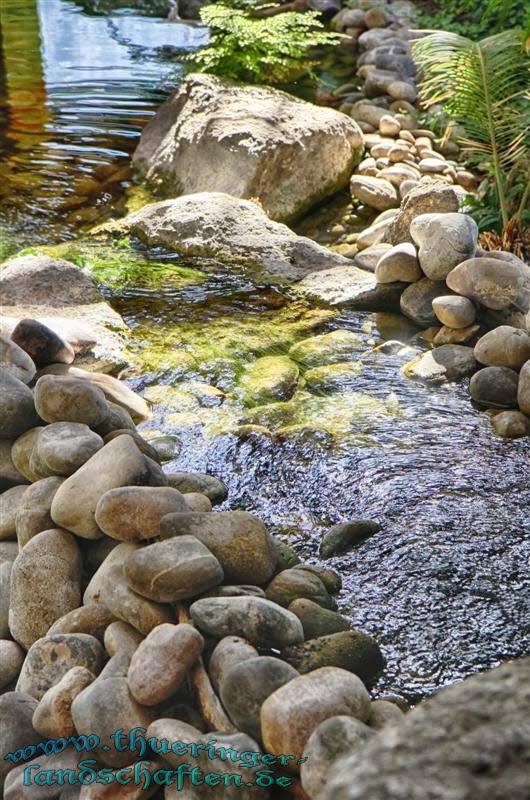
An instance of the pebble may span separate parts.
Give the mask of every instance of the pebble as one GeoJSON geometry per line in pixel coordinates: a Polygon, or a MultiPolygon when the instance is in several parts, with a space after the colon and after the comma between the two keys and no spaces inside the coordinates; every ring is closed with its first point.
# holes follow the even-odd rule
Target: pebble
{"type": "Polygon", "coordinates": [[[393,247],[383,254],[377,263],[375,274],[376,280],[380,283],[388,283],[399,281],[409,283],[413,283],[421,279],[423,274],[420,267],[416,250],[413,244],[405,242],[393,247]]]}
{"type": "Polygon", "coordinates": [[[170,487],[124,486],[111,489],[100,497],[95,512],[95,520],[100,529],[112,538],[123,541],[134,541],[152,539],[160,534],[160,521],[166,514],[187,512],[187,506],[183,495],[176,489],[170,487]]]}
{"type": "Polygon", "coordinates": [[[210,657],[208,665],[208,673],[214,689],[219,694],[221,684],[224,678],[233,667],[240,664],[245,660],[252,659],[258,656],[258,651],[246,640],[240,637],[234,636],[228,636],[221,639],[216,645],[210,657]]]}
{"type": "MultiPolygon", "coordinates": [[[[92,572],[92,576],[85,590],[83,597],[83,603],[87,605],[92,603],[97,604],[101,602],[101,590],[104,584],[108,582],[111,569],[116,565],[122,567],[128,555],[139,549],[141,545],[137,543],[112,543],[115,545],[108,551],[106,545],[100,562],[92,572]]],[[[94,548],[102,543],[113,542],[109,539],[102,539],[94,543],[88,552],[92,552],[94,548]]]]}
{"type": "Polygon", "coordinates": [[[294,568],[279,572],[267,587],[266,592],[266,598],[286,609],[292,601],[298,598],[308,598],[324,608],[331,608],[331,600],[325,586],[317,575],[294,568]]]}
{"type": "Polygon", "coordinates": [[[322,558],[329,558],[335,555],[344,553],[351,549],[369,537],[377,533],[381,530],[381,526],[374,521],[361,519],[355,519],[348,522],[338,524],[331,527],[324,535],[321,541],[319,551],[322,558]]]}
{"type": "Polygon", "coordinates": [[[387,209],[394,208],[399,205],[399,200],[397,192],[394,186],[388,181],[376,177],[362,176],[358,176],[354,174],[351,179],[350,185],[352,196],[367,205],[378,210],[383,211],[387,209]]]}
{"type": "Polygon", "coordinates": [[[417,356],[403,366],[403,372],[407,377],[437,383],[445,381],[457,381],[472,374],[478,367],[472,348],[461,345],[446,344],[435,348],[417,356]]]}
{"type": "Polygon", "coordinates": [[[445,326],[455,329],[467,328],[474,323],[476,314],[475,306],[468,298],[450,295],[443,295],[435,298],[432,302],[434,312],[439,321],[445,326]]]}
{"type": "Polygon", "coordinates": [[[285,659],[301,673],[307,673],[322,667],[336,667],[353,672],[368,686],[372,685],[380,675],[385,665],[385,661],[377,642],[369,635],[357,630],[349,630],[323,636],[286,648],[283,653],[285,659]]]}
{"type": "Polygon", "coordinates": [[[204,640],[200,633],[191,625],[184,623],[177,625],[163,624],[153,629],[133,654],[127,676],[127,682],[131,693],[137,702],[144,706],[153,706],[171,697],[177,690],[184,680],[188,671],[201,655],[204,645],[204,640]]]}
{"type": "Polygon", "coordinates": [[[188,511],[203,513],[212,511],[212,506],[211,502],[207,496],[199,492],[188,492],[183,495],[188,511]]]}
{"type": "Polygon", "coordinates": [[[25,658],[25,651],[16,642],[4,639],[0,639],[0,691],[3,691],[18,678],[25,658]]]}
{"type": "Polygon", "coordinates": [[[517,401],[521,411],[526,414],[530,414],[530,363],[526,362],[521,369],[519,377],[517,401]]]}
{"type": "Polygon", "coordinates": [[[35,387],[35,407],[40,417],[45,421],[50,423],[63,421],[83,423],[91,427],[101,424],[107,416],[108,412],[106,400],[103,392],[96,387],[74,378],[51,375],[44,375],[39,378],[35,387]]]}
{"type": "Polygon", "coordinates": [[[123,408],[112,402],[107,400],[108,415],[100,425],[94,426],[94,430],[105,440],[105,443],[116,436],[122,433],[129,433],[137,441],[141,438],[136,431],[136,427],[129,413],[123,408]]]}
{"type": "Polygon", "coordinates": [[[113,615],[103,605],[89,604],[74,609],[58,619],[49,629],[48,635],[76,633],[84,633],[92,636],[103,642],[106,629],[110,626],[114,619],[113,615]]]}
{"type": "Polygon", "coordinates": [[[4,369],[0,373],[0,439],[12,439],[18,437],[29,429],[37,425],[38,417],[35,409],[33,393],[24,383],[4,369]]]}
{"type": "Polygon", "coordinates": [[[519,310],[525,312],[530,309],[530,269],[517,260],[506,261],[500,269],[498,259],[489,256],[468,259],[461,262],[446,276],[446,282],[450,289],[492,310],[503,310],[514,306],[519,310]]]}
{"type": "Polygon", "coordinates": [[[324,667],[296,678],[283,685],[269,696],[262,705],[261,714],[261,726],[264,745],[268,753],[293,755],[295,760],[289,764],[292,771],[299,772],[299,766],[296,762],[301,758],[309,737],[322,721],[341,714],[353,717],[366,722],[370,712],[370,697],[360,678],[350,672],[332,667],[324,667]]]}
{"type": "Polygon", "coordinates": [[[35,364],[27,353],[10,339],[0,335],[0,370],[8,373],[13,377],[25,384],[29,384],[35,375],[36,371],[35,364]]]}
{"type": "Polygon", "coordinates": [[[10,587],[10,576],[12,568],[12,561],[3,561],[0,558],[0,639],[7,639],[11,638],[8,621],[9,613],[10,587]]]}
{"type": "Polygon", "coordinates": [[[81,558],[78,546],[73,536],[63,530],[53,529],[38,534],[31,539],[20,552],[14,562],[11,577],[9,626],[14,639],[27,650],[39,637],[45,636],[52,624],[66,613],[79,606],[81,599],[81,558]]]}
{"type": "Polygon", "coordinates": [[[437,324],[438,321],[433,309],[432,303],[435,298],[447,294],[447,287],[443,281],[433,281],[427,278],[423,278],[409,285],[403,292],[400,299],[400,307],[403,314],[421,327],[426,328],[437,324]]]}
{"type": "Polygon", "coordinates": [[[242,636],[257,648],[272,648],[281,650],[286,647],[303,641],[303,630],[299,619],[289,611],[266,599],[249,596],[225,598],[204,598],[196,601],[189,607],[194,624],[205,634],[219,639],[225,636],[242,636]]]}
{"type": "Polygon", "coordinates": [[[40,368],[53,363],[71,364],[74,360],[75,354],[71,346],[62,339],[56,333],[41,322],[35,319],[22,319],[16,326],[11,334],[11,339],[30,356],[36,367],[40,368]]]}
{"type": "Polygon", "coordinates": [[[34,482],[45,476],[34,473],[30,466],[30,458],[42,428],[38,427],[33,427],[15,439],[10,449],[12,462],[14,466],[22,476],[30,482],[34,482]]]}
{"type": "Polygon", "coordinates": [[[40,700],[38,705],[34,712],[32,720],[33,726],[41,735],[53,739],[57,739],[61,737],[68,738],[75,735],[76,731],[71,714],[71,705],[76,696],[94,681],[96,676],[85,667],[77,666],[67,671],[56,684],[50,687],[40,700]]]}
{"type": "Polygon", "coordinates": [[[140,596],[131,589],[126,582],[123,575],[123,566],[115,564],[106,571],[105,579],[100,588],[100,600],[114,615],[117,619],[129,624],[145,636],[158,625],[165,623],[173,623],[174,619],[170,610],[167,606],[152,601],[140,596]]]}
{"type": "Polygon", "coordinates": [[[223,570],[217,558],[194,536],[178,536],[164,541],[155,543],[136,551],[128,557],[124,564],[124,577],[131,588],[138,594],[160,603],[174,602],[195,597],[221,583],[224,576],[223,570]]]}
{"type": "Polygon", "coordinates": [[[399,135],[401,130],[401,124],[394,118],[396,117],[386,114],[380,118],[379,123],[379,129],[380,133],[384,136],[395,137],[399,135]]]}

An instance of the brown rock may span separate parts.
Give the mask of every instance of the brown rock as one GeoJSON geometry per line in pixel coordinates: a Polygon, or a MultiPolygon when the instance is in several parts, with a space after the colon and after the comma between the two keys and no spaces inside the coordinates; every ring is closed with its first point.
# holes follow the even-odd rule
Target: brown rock
{"type": "Polygon", "coordinates": [[[100,595],[102,603],[114,614],[116,618],[131,625],[144,635],[148,635],[153,628],[163,623],[173,623],[174,619],[168,607],[148,600],[135,593],[126,583],[123,576],[123,567],[114,564],[108,571],[106,580],[101,587],[100,595]]]}
{"type": "Polygon", "coordinates": [[[124,486],[109,490],[99,499],[95,513],[95,520],[100,529],[113,538],[124,541],[152,539],[160,534],[160,521],[166,514],[187,512],[187,506],[183,496],[179,491],[170,487],[124,486]]]}
{"type": "Polygon", "coordinates": [[[47,635],[77,633],[84,633],[92,636],[103,642],[106,629],[112,624],[115,618],[103,605],[89,604],[74,609],[58,619],[51,627],[47,635]]]}
{"type": "Polygon", "coordinates": [[[145,638],[137,630],[127,623],[120,621],[114,621],[107,627],[104,637],[104,644],[107,651],[111,657],[120,653],[124,653],[131,657],[145,638]]]}
{"type": "Polygon", "coordinates": [[[25,485],[19,485],[6,490],[0,496],[0,540],[11,539],[16,538],[16,515],[21,503],[23,495],[28,487],[25,485]]]}
{"type": "Polygon", "coordinates": [[[22,549],[32,538],[43,531],[56,528],[51,516],[51,506],[54,496],[65,479],[58,477],[48,477],[37,481],[30,486],[21,501],[16,518],[16,531],[19,544],[22,549]]]}
{"type": "Polygon", "coordinates": [[[47,422],[51,423],[64,421],[82,423],[92,427],[101,424],[105,419],[108,413],[107,404],[104,394],[97,388],[77,379],[64,376],[44,375],[38,379],[35,389],[35,407],[40,417],[47,422]]]}
{"type": "Polygon", "coordinates": [[[95,680],[95,675],[84,667],[80,666],[71,669],[54,685],[43,695],[33,715],[32,723],[34,728],[41,734],[52,739],[57,739],[61,737],[68,738],[76,733],[71,714],[71,705],[76,696],[95,680]]]}

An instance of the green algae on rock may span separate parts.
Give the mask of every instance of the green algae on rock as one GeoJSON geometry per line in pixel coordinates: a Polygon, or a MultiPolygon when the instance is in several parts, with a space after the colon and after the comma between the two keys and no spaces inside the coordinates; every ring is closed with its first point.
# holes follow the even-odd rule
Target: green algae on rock
{"type": "Polygon", "coordinates": [[[265,356],[255,360],[245,372],[239,384],[243,392],[244,401],[248,406],[274,400],[286,400],[290,398],[295,390],[299,375],[299,368],[288,356],[265,356]]]}

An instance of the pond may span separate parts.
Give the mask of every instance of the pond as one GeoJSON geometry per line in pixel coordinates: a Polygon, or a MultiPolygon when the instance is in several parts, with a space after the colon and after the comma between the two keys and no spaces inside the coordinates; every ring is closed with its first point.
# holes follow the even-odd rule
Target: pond
{"type": "MultiPolygon", "coordinates": [[[[153,402],[154,417],[144,427],[178,435],[183,447],[169,467],[209,471],[223,479],[231,489],[225,508],[243,508],[259,516],[316,565],[320,536],[330,524],[357,516],[379,520],[382,530],[349,554],[325,562],[343,575],[339,607],[361,628],[373,634],[383,646],[389,665],[377,689],[397,691],[414,700],[448,683],[529,651],[528,514],[530,499],[528,440],[503,441],[492,434],[488,417],[471,406],[465,384],[434,388],[415,384],[399,374],[403,358],[373,349],[386,339],[410,341],[416,331],[400,316],[307,308],[282,288],[259,284],[252,276],[210,261],[183,264],[165,251],[141,252],[146,262],[178,265],[176,274],[153,287],[142,274],[131,270],[126,286],[105,288],[110,300],[132,326],[133,367],[127,380],[153,402]],[[340,328],[357,333],[359,374],[329,391],[310,391],[302,383],[289,403],[257,409],[247,406],[240,392],[240,377],[257,356],[287,353],[292,344],[309,336],[340,328]]],[[[0,0],[2,31],[2,67],[0,91],[0,229],[6,232],[6,247],[57,243],[75,238],[116,211],[124,210],[133,195],[128,163],[142,127],[181,72],[181,53],[198,46],[206,36],[201,28],[120,10],[109,16],[90,16],[84,3],[64,0],[0,0]]]]}

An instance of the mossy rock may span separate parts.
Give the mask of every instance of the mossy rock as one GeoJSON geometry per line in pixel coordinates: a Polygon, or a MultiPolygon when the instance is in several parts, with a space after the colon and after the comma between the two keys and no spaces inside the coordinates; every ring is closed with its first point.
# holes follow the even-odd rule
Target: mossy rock
{"type": "Polygon", "coordinates": [[[258,359],[247,369],[240,382],[240,388],[242,389],[244,402],[248,405],[255,405],[270,402],[288,400],[294,393],[299,377],[299,368],[288,356],[265,356],[258,359]]]}
{"type": "Polygon", "coordinates": [[[304,378],[307,388],[311,390],[322,391],[339,391],[343,389],[349,389],[355,385],[356,381],[362,370],[362,364],[359,362],[350,362],[346,363],[338,363],[312,368],[306,372],[304,378]]]}
{"type": "Polygon", "coordinates": [[[361,338],[351,331],[339,329],[334,331],[305,339],[292,346],[289,352],[291,358],[307,368],[314,367],[342,362],[351,357],[358,355],[364,344],[361,338]]]}

